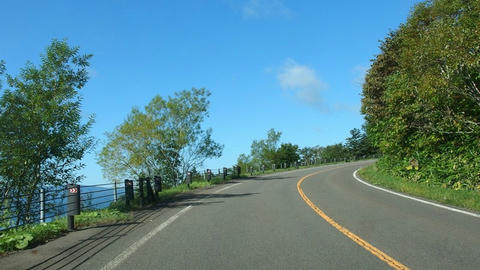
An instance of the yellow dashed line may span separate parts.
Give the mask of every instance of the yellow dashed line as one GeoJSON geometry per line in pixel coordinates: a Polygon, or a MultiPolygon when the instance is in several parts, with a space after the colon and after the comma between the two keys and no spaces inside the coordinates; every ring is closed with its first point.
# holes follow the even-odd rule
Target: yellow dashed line
{"type": "Polygon", "coordinates": [[[341,232],[352,240],[371,253],[376,256],[381,260],[385,262],[390,266],[395,269],[410,269],[394,259],[375,247],[364,240],[358,236],[336,222],[328,216],[314,204],[310,200],[304,193],[301,187],[302,182],[307,178],[322,172],[325,172],[326,170],[315,172],[316,173],[309,174],[301,178],[297,183],[297,189],[302,199],[320,216],[335,228],[341,232]]]}

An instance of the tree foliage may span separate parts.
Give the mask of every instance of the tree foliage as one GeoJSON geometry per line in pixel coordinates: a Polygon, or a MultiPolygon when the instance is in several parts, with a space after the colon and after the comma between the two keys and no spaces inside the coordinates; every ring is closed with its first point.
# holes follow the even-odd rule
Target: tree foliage
{"type": "Polygon", "coordinates": [[[243,168],[253,167],[258,168],[264,166],[268,168],[273,164],[278,167],[285,163],[288,166],[293,166],[296,162],[306,165],[310,165],[322,162],[332,162],[371,157],[377,154],[377,149],[371,143],[366,134],[358,129],[354,129],[350,131],[352,136],[348,138],[345,145],[340,143],[323,147],[319,146],[299,148],[298,145],[290,143],[283,143],[278,147],[282,133],[270,128],[267,134],[267,139],[258,140],[254,140],[251,145],[250,155],[240,154],[237,160],[237,165],[243,168]]]}
{"type": "Polygon", "coordinates": [[[294,164],[292,163],[298,162],[300,157],[298,153],[298,149],[299,149],[298,145],[296,145],[289,143],[283,143],[278,149],[275,153],[273,161],[276,164],[287,164],[287,166],[290,166],[294,164]]]}
{"type": "MultiPolygon", "coordinates": [[[[5,204],[9,198],[15,198],[15,208],[18,214],[17,223],[21,221],[28,222],[30,218],[29,214],[34,193],[39,186],[46,185],[56,186],[79,182],[82,177],[77,175],[77,171],[84,166],[80,162],[84,155],[93,145],[93,138],[88,136],[89,129],[93,122],[92,116],[86,124],[81,124],[81,98],[78,91],[85,85],[88,79],[87,69],[91,55],[79,55],[79,47],[71,47],[64,41],[53,40],[41,57],[41,63],[39,67],[29,63],[21,70],[18,76],[6,75],[8,88],[4,91],[0,99],[0,193],[1,204],[5,204]]],[[[3,62],[0,66],[0,72],[4,70],[3,62]]]]}
{"type": "Polygon", "coordinates": [[[368,138],[366,133],[361,131],[360,129],[355,128],[350,131],[351,137],[346,138],[346,142],[345,147],[349,158],[357,159],[366,157],[371,156],[377,154],[377,149],[373,146],[368,138]]]}
{"type": "Polygon", "coordinates": [[[208,109],[210,92],[205,89],[194,89],[176,92],[173,96],[166,99],[156,95],[142,111],[137,108],[133,108],[127,119],[112,132],[107,134],[107,142],[98,156],[98,163],[102,166],[104,174],[109,180],[116,181],[127,178],[162,176],[166,183],[174,185],[184,181],[186,172],[202,165],[207,158],[221,157],[223,146],[212,140],[212,129],[202,129],[201,124],[208,115],[208,109]]]}
{"type": "Polygon", "coordinates": [[[446,187],[470,189],[480,188],[480,173],[478,167],[480,160],[480,30],[480,2],[475,0],[437,0],[421,2],[414,7],[407,21],[385,39],[380,48],[380,54],[374,59],[363,88],[362,111],[365,115],[368,136],[384,155],[379,164],[380,167],[415,181],[427,181],[446,187]]]}

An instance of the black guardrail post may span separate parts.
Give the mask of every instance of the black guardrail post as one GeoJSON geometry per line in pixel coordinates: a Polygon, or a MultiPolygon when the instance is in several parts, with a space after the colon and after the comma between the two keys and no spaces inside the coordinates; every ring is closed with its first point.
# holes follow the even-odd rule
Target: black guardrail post
{"type": "Polygon", "coordinates": [[[118,198],[117,187],[117,182],[115,179],[114,184],[114,202],[117,202],[118,198]]]}
{"type": "Polygon", "coordinates": [[[158,193],[162,191],[162,186],[161,177],[159,176],[155,176],[154,179],[154,186],[155,194],[158,195],[158,193]]]}
{"type": "Polygon", "coordinates": [[[139,178],[139,191],[140,203],[140,207],[143,207],[145,202],[144,201],[144,178],[139,178]]]}
{"type": "Polygon", "coordinates": [[[132,201],[134,200],[134,196],[133,181],[131,180],[125,179],[124,182],[125,182],[124,187],[125,185],[125,199],[126,207],[130,207],[130,201],[132,201]]]}
{"type": "Polygon", "coordinates": [[[153,190],[151,184],[151,178],[149,177],[147,178],[146,179],[146,184],[147,198],[147,202],[149,203],[153,202],[154,198],[153,194],[153,190]]]}
{"type": "Polygon", "coordinates": [[[207,169],[207,181],[211,181],[212,177],[212,171],[209,169],[207,169]]]}
{"type": "Polygon", "coordinates": [[[45,192],[44,188],[40,188],[40,221],[41,223],[45,223],[45,192]]]}
{"type": "Polygon", "coordinates": [[[75,227],[74,221],[74,217],[75,215],[79,215],[81,210],[80,201],[80,185],[72,184],[68,184],[67,187],[68,196],[67,197],[67,227],[69,231],[73,231],[75,227]]]}
{"type": "Polygon", "coordinates": [[[193,173],[190,171],[188,171],[187,174],[187,178],[186,183],[187,181],[187,187],[190,188],[190,184],[192,183],[193,173]]]}

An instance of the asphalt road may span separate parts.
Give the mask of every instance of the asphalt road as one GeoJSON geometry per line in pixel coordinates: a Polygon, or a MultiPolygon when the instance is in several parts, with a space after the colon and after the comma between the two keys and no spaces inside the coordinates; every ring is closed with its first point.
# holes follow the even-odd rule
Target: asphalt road
{"type": "Polygon", "coordinates": [[[421,203],[374,189],[358,182],[351,176],[355,170],[372,162],[357,162],[275,174],[247,180],[242,180],[190,195],[167,207],[155,210],[131,229],[92,239],[98,242],[87,249],[85,254],[92,250],[99,249],[79,259],[73,251],[71,264],[36,264],[35,269],[156,269],[392,269],[379,252],[399,263],[396,268],[407,267],[413,269],[480,269],[480,218],[474,217],[421,203]],[[300,186],[306,197],[338,227],[333,226],[312,209],[299,194],[297,184],[301,178],[312,173],[317,173],[304,179],[300,186]],[[102,238],[115,239],[97,244],[102,238]],[[348,232],[356,237],[356,241],[347,236],[348,232]]]}

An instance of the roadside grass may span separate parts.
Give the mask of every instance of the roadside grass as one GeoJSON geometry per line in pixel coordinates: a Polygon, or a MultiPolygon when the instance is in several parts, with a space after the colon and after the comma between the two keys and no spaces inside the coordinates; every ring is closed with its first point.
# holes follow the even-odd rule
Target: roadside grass
{"type": "MultiPolygon", "coordinates": [[[[67,221],[66,217],[61,217],[50,222],[37,224],[27,225],[1,232],[0,233],[0,254],[3,254],[12,251],[35,247],[38,245],[43,244],[64,234],[67,232],[67,221]]],[[[118,209],[106,208],[105,209],[86,211],[75,217],[75,223],[77,228],[82,228],[96,225],[107,224],[126,221],[130,218],[129,214],[120,212],[118,209]]]]}
{"type": "Polygon", "coordinates": [[[190,188],[185,184],[181,184],[177,186],[173,187],[163,190],[158,195],[158,202],[162,202],[170,200],[178,194],[188,192],[195,189],[204,188],[212,185],[213,183],[206,181],[194,181],[190,184],[190,188]]]}
{"type": "Polygon", "coordinates": [[[393,176],[383,171],[379,170],[375,164],[374,164],[360,170],[358,173],[361,178],[372,184],[387,188],[396,191],[423,198],[441,203],[455,206],[480,212],[480,192],[467,190],[456,190],[444,188],[430,184],[424,183],[419,183],[408,181],[400,177],[393,176]]]}

